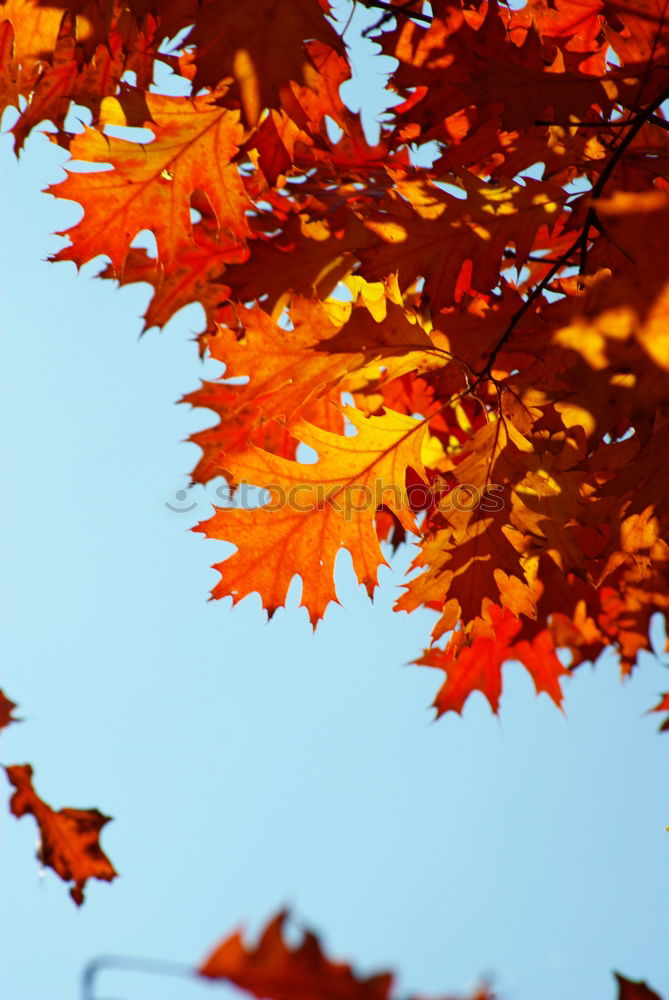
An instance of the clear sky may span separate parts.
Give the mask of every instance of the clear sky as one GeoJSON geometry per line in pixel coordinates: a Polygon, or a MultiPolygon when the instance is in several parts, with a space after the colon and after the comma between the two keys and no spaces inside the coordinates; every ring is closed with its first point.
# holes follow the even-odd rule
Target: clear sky
{"type": "MultiPolygon", "coordinates": [[[[236,607],[206,601],[217,575],[208,567],[228,550],[187,530],[212,510],[205,490],[194,491],[195,511],[172,513],[198,453],[184,438],[212,421],[210,413],[173,404],[215,368],[200,363],[192,337],[201,320],[198,306],[182,311],[165,330],[138,338],[149,289],[91,280],[101,263],[87,265],[77,278],[73,265],[42,261],[63,243],[51,234],[78,219],[78,208],[38,192],[61,176],[62,151],[35,135],[17,166],[7,134],[0,141],[2,197],[2,407],[11,435],[3,441],[4,663],[2,684],[26,721],[2,733],[2,763],[33,763],[37,789],[52,806],[96,807],[113,816],[102,841],[121,876],[113,885],[90,882],[80,911],[53,872],[38,872],[35,823],[1,816],[3,956],[0,989],[3,1000],[75,1000],[84,963],[103,952],[196,962],[239,922],[254,930],[284,904],[321,933],[331,956],[352,959],[362,971],[396,968],[402,996],[463,990],[488,972],[505,1000],[614,1000],[612,969],[647,980],[669,998],[667,895],[669,891],[669,739],[644,712],[669,685],[666,666],[648,656],[634,679],[621,685],[613,658],[583,669],[566,685],[566,716],[561,715],[516,663],[506,666],[501,718],[494,718],[479,694],[471,698],[462,717],[433,722],[428,706],[440,681],[437,672],[404,666],[422,649],[432,620],[430,613],[394,614],[390,610],[410,552],[399,553],[373,606],[353,582],[346,555],[337,569],[343,607],[333,607],[314,638],[294,588],[289,607],[267,625],[256,596],[236,607]]],[[[225,990],[111,972],[99,985],[103,1000],[198,1000],[225,990]]]]}

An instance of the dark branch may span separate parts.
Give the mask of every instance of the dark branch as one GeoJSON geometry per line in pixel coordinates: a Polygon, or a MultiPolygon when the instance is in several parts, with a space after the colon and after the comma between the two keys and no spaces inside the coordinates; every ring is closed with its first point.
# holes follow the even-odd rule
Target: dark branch
{"type": "MultiPolygon", "coordinates": [[[[433,19],[430,16],[417,12],[412,11],[407,8],[415,1],[410,0],[406,3],[398,6],[384,0],[359,0],[363,5],[369,9],[379,9],[385,11],[391,16],[402,16],[406,18],[430,25],[433,19]]],[[[387,19],[383,19],[378,24],[366,29],[365,33],[379,27],[387,19]]]]}
{"type": "Polygon", "coordinates": [[[568,264],[569,259],[576,253],[580,253],[579,273],[584,273],[590,230],[594,226],[599,228],[596,209],[593,204],[600,197],[622,156],[643,126],[651,119],[655,112],[669,97],[669,87],[666,87],[655,100],[635,115],[629,130],[614,149],[607,163],[590,193],[590,205],[582,228],[578,236],[566,251],[557,259],[543,279],[535,287],[514,314],[504,332],[490,352],[485,366],[478,372],[474,372],[477,384],[484,380],[491,378],[492,367],[499,352],[509,340],[517,325],[540,295],[546,290],[559,270],[568,264]]]}
{"type": "MultiPolygon", "coordinates": [[[[560,127],[599,128],[607,129],[632,127],[635,123],[637,117],[633,117],[625,121],[599,122],[569,121],[570,122],[553,122],[546,120],[536,120],[534,124],[537,126],[549,126],[556,125],[560,127]]],[[[655,114],[650,114],[646,120],[649,123],[659,126],[665,130],[669,130],[669,121],[655,114]]]]}
{"type": "MultiPolygon", "coordinates": [[[[529,254],[524,258],[527,261],[542,263],[555,263],[557,258],[546,257],[538,255],[529,254]]],[[[514,250],[506,250],[502,256],[506,259],[514,259],[518,256],[514,250]]]]}

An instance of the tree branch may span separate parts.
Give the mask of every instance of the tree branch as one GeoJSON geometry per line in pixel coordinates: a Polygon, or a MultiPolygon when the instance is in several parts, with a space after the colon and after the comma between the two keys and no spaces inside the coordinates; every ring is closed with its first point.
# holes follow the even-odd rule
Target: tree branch
{"type": "MultiPolygon", "coordinates": [[[[404,4],[396,6],[385,0],[359,0],[367,9],[379,9],[385,11],[392,16],[397,15],[429,25],[433,22],[430,16],[418,12],[414,12],[407,9],[415,0],[409,0],[404,4]]],[[[372,26],[365,31],[365,33],[379,27],[386,19],[385,17],[379,24],[372,26]]]]}
{"type": "Polygon", "coordinates": [[[590,205],[582,228],[577,238],[571,245],[555,262],[540,283],[536,285],[522,304],[512,316],[506,329],[490,352],[485,366],[478,372],[474,373],[478,382],[491,378],[492,367],[499,352],[509,340],[517,325],[532,305],[548,286],[560,269],[566,265],[573,254],[580,251],[579,273],[583,273],[585,269],[589,232],[593,225],[598,226],[596,208],[592,205],[600,196],[624,153],[645,123],[649,121],[655,112],[669,97],[669,86],[662,91],[658,97],[636,115],[630,125],[630,129],[614,149],[607,163],[590,193],[590,205]]]}
{"type": "Polygon", "coordinates": [[[106,969],[114,969],[166,976],[185,978],[198,978],[198,973],[192,966],[172,961],[148,959],[132,957],[110,955],[97,957],[89,962],[84,970],[82,978],[82,1000],[94,1000],[95,984],[99,973],[106,969]]]}
{"type": "MultiPolygon", "coordinates": [[[[586,128],[601,128],[605,129],[622,128],[627,128],[633,126],[635,122],[635,116],[625,121],[610,121],[590,122],[580,121],[554,122],[546,120],[536,120],[534,124],[537,126],[557,126],[567,128],[571,127],[586,128]]],[[[658,126],[665,130],[669,130],[669,121],[655,114],[650,114],[647,119],[647,122],[658,126]]]]}

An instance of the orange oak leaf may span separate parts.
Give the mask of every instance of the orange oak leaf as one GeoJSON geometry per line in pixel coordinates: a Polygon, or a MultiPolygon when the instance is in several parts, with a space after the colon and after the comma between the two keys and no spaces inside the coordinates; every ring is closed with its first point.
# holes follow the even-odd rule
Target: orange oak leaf
{"type": "MultiPolygon", "coordinates": [[[[560,4],[554,6],[545,0],[531,0],[522,12],[527,22],[531,18],[537,26],[541,36],[549,39],[561,48],[566,55],[570,52],[586,53],[589,58],[577,64],[586,72],[603,72],[605,64],[601,57],[603,46],[601,17],[606,17],[609,8],[600,0],[560,0],[560,4]],[[593,53],[600,55],[600,60],[595,64],[593,53]]],[[[514,23],[521,20],[522,14],[518,11],[514,23]]]]}
{"type": "Polygon", "coordinates": [[[274,419],[289,420],[298,415],[324,429],[343,431],[343,421],[338,408],[326,395],[328,387],[356,363],[359,367],[363,362],[364,354],[337,356],[315,350],[321,340],[337,329],[330,312],[317,301],[303,303],[295,301],[291,313],[294,325],[290,335],[259,307],[236,310],[242,329],[236,332],[221,325],[207,339],[207,347],[212,357],[226,364],[222,380],[203,382],[200,388],[184,396],[181,402],[213,410],[219,417],[219,425],[194,433],[189,439],[202,448],[204,455],[191,475],[194,482],[203,482],[220,475],[228,475],[226,455],[243,451],[249,443],[293,459],[297,443],[284,424],[274,419]],[[253,373],[247,384],[230,384],[231,379],[246,378],[253,373]],[[263,408],[268,398],[272,402],[269,412],[263,408]],[[298,370],[301,378],[294,378],[298,370]]]}
{"type": "MultiPolygon", "coordinates": [[[[224,379],[244,377],[250,379],[239,393],[240,405],[260,404],[268,399],[272,400],[271,416],[289,420],[300,407],[343,376],[357,355],[339,355],[315,349],[325,340],[337,332],[337,316],[318,300],[296,299],[288,313],[293,328],[288,332],[258,306],[238,311],[242,335],[220,326],[215,335],[207,340],[211,357],[225,364],[224,379]]],[[[197,406],[197,397],[191,394],[188,401],[197,406]]],[[[362,363],[362,352],[358,352],[358,364],[362,363]]]]}
{"type": "Polygon", "coordinates": [[[301,606],[306,607],[314,627],[330,602],[337,601],[333,578],[335,560],[342,546],[349,550],[358,581],[365,585],[370,596],[376,587],[378,566],[385,564],[374,525],[376,509],[383,505],[392,510],[407,530],[415,530],[415,520],[406,492],[406,470],[410,467],[423,475],[421,448],[426,429],[423,422],[388,410],[383,417],[366,417],[348,405],[343,412],[357,432],[354,436],[336,435],[300,421],[290,427],[293,436],[316,451],[320,459],[312,465],[291,461],[256,448],[228,457],[228,469],[233,481],[247,483],[269,491],[271,501],[255,509],[234,508],[218,510],[212,518],[195,528],[211,538],[224,538],[237,546],[237,552],[217,567],[222,578],[212,592],[214,599],[230,595],[235,603],[256,590],[270,616],[283,604],[292,579],[299,574],[303,584],[301,606]]]}
{"type": "Polygon", "coordinates": [[[61,58],[57,64],[42,73],[32,95],[31,101],[22,112],[12,130],[16,140],[15,145],[17,151],[22,148],[28,135],[34,126],[47,119],[63,122],[70,103],[70,96],[75,89],[79,68],[77,60],[73,58],[61,58]]]}
{"type": "MultiPolygon", "coordinates": [[[[286,942],[285,928],[289,915],[286,911],[279,913],[267,923],[255,945],[245,945],[241,932],[237,932],[223,940],[201,964],[196,972],[206,979],[227,981],[251,995],[269,1000],[390,1000],[394,978],[391,972],[383,972],[368,976],[358,976],[348,963],[330,960],[324,953],[318,937],[308,929],[303,930],[301,940],[293,947],[286,942]]],[[[468,1000],[495,1000],[494,996],[485,985],[481,985],[469,995],[468,1000]]],[[[444,996],[440,1000],[450,1000],[444,996]]]]}
{"type": "Polygon", "coordinates": [[[651,550],[648,565],[635,566],[633,561],[600,588],[601,611],[598,617],[598,624],[602,631],[615,646],[619,654],[621,670],[624,676],[630,674],[638,661],[638,655],[641,650],[652,649],[649,634],[651,619],[659,611],[666,615],[669,610],[669,591],[667,587],[667,575],[669,556],[666,544],[661,544],[655,551],[651,550]]]}
{"type": "Polygon", "coordinates": [[[100,847],[99,838],[101,830],[110,819],[95,809],[81,809],[65,808],[56,812],[38,796],[32,785],[32,768],[28,765],[13,765],[4,769],[15,790],[9,803],[12,814],[19,818],[28,814],[33,815],[38,825],[40,837],[39,857],[44,865],[53,869],[63,881],[73,883],[69,893],[76,904],[81,905],[84,900],[84,888],[89,877],[111,882],[117,875],[111,863],[100,847]]]}
{"type": "MultiPolygon", "coordinates": [[[[19,64],[24,72],[36,69],[41,62],[54,53],[65,16],[65,11],[57,6],[42,5],[38,0],[5,0],[2,6],[2,18],[13,25],[14,53],[19,64]]],[[[85,37],[88,25],[82,17],[78,29],[85,37]]]]}
{"type": "MultiPolygon", "coordinates": [[[[260,407],[244,400],[246,387],[211,382],[202,384],[201,388],[183,398],[180,402],[190,402],[193,406],[210,408],[219,416],[219,423],[192,434],[188,439],[202,449],[202,456],[190,475],[193,483],[206,483],[218,477],[230,478],[229,455],[247,451],[249,444],[289,459],[295,459],[299,444],[285,423],[269,418],[260,407]]],[[[325,430],[338,434],[344,433],[345,425],[338,401],[327,396],[322,396],[299,407],[299,417],[325,430]]]]}
{"type": "Polygon", "coordinates": [[[209,220],[203,220],[193,226],[192,241],[185,241],[177,253],[175,267],[167,273],[156,267],[156,260],[143,249],[131,248],[127,257],[122,274],[116,273],[112,265],[108,265],[99,275],[104,278],[118,280],[123,285],[135,282],[147,282],[155,288],[144,318],[144,332],[153,326],[164,327],[181,308],[193,302],[199,302],[204,308],[207,321],[207,330],[211,331],[214,325],[217,307],[227,300],[230,291],[224,284],[225,267],[248,259],[249,249],[216,233],[216,225],[209,220]]]}
{"type": "Polygon", "coordinates": [[[240,331],[221,326],[206,340],[210,355],[227,366],[220,382],[207,382],[181,400],[195,406],[209,407],[219,415],[219,427],[197,432],[189,439],[202,447],[206,455],[193,474],[194,481],[204,481],[201,476],[225,474],[225,451],[239,452],[248,441],[283,455],[287,452],[268,443],[285,435],[273,418],[290,421],[297,413],[324,429],[342,429],[327,412],[337,412],[335,407],[318,405],[328,397],[331,388],[354,374],[357,388],[366,380],[379,381],[382,369],[386,381],[402,376],[407,371],[427,370],[444,364],[444,354],[416,321],[412,323],[399,306],[387,300],[365,300],[364,293],[351,310],[340,302],[294,298],[287,316],[292,327],[289,332],[258,307],[236,310],[240,331]],[[380,310],[387,322],[378,322],[369,309],[380,310]],[[246,385],[230,385],[230,379],[249,378],[246,385]]]}
{"type": "Polygon", "coordinates": [[[438,717],[449,711],[461,713],[467,699],[475,690],[483,693],[494,712],[498,713],[502,684],[502,665],[511,660],[519,660],[532,676],[537,693],[546,692],[559,708],[562,703],[561,678],[569,674],[558,658],[550,634],[545,630],[536,635],[531,641],[517,638],[522,626],[520,620],[507,609],[488,603],[481,618],[472,623],[469,629],[455,631],[445,648],[431,647],[416,661],[417,665],[439,668],[446,673],[446,678],[433,703],[438,717]]]}
{"type": "Polygon", "coordinates": [[[194,191],[201,190],[210,202],[219,230],[241,243],[250,232],[245,213],[251,206],[237,166],[233,162],[245,135],[237,113],[218,106],[212,93],[191,99],[146,94],[146,101],[152,120],[145,123],[155,138],[147,144],[109,137],[90,127],[74,138],[70,149],[74,162],[103,165],[104,169],[93,172],[70,172],[66,180],[48,189],[55,196],[79,202],[84,208],[84,219],[65,233],[72,243],[57,254],[55,260],[71,260],[80,265],[100,254],[108,255],[115,271],[122,273],[132,240],[142,229],[149,228],[156,236],[159,262],[167,273],[177,268],[184,238],[191,238],[190,199],[194,191]]]}

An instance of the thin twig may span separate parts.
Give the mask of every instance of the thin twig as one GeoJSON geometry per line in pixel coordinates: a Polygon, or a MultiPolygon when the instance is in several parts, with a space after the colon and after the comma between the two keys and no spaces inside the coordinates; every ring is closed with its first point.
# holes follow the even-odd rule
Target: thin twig
{"type": "MultiPolygon", "coordinates": [[[[369,9],[379,9],[389,13],[392,17],[397,15],[429,25],[433,22],[430,16],[417,12],[411,11],[407,9],[415,0],[408,0],[408,2],[402,5],[396,6],[385,0],[360,0],[363,5],[369,9]]],[[[365,30],[365,35],[369,31],[374,30],[382,25],[384,18],[380,23],[365,30]]]]}
{"type": "Polygon", "coordinates": [[[166,976],[185,978],[198,978],[198,973],[192,966],[177,962],[124,956],[100,956],[90,961],[85,968],[82,977],[82,1000],[94,1000],[94,991],[98,974],[105,969],[114,969],[166,976]]]}
{"type": "MultiPolygon", "coordinates": [[[[579,121],[557,122],[545,120],[537,120],[533,123],[537,126],[555,126],[567,128],[573,127],[586,128],[601,128],[606,129],[631,127],[635,124],[636,116],[624,121],[608,121],[593,122],[579,121]]],[[[656,125],[666,130],[669,130],[669,121],[655,114],[650,114],[646,120],[648,123],[656,125]]]]}
{"type": "MultiPolygon", "coordinates": [[[[538,255],[528,254],[525,259],[527,261],[542,263],[555,263],[557,259],[550,257],[545,257],[538,255]]],[[[505,250],[502,256],[506,259],[514,259],[518,256],[516,252],[512,250],[505,250]]]]}

